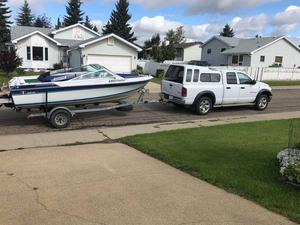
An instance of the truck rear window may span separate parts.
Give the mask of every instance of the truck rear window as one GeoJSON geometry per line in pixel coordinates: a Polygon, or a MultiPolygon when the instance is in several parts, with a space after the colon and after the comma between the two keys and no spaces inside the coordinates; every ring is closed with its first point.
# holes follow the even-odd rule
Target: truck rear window
{"type": "Polygon", "coordinates": [[[166,73],[166,74],[164,79],[170,81],[178,83],[183,83],[184,71],[184,67],[180,66],[170,66],[166,73]]]}

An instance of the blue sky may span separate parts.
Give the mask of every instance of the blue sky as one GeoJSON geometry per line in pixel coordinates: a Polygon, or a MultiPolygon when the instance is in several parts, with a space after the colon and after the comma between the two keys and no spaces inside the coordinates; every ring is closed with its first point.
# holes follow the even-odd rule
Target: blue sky
{"type": "MultiPolygon", "coordinates": [[[[234,29],[237,36],[244,37],[252,37],[258,34],[266,36],[274,35],[284,35],[296,37],[300,37],[300,0],[184,0],[174,0],[170,1],[162,0],[130,0],[130,11],[132,18],[131,22],[137,36],[141,42],[148,38],[154,33],[159,33],[162,35],[169,29],[182,25],[185,27],[186,35],[187,39],[204,41],[213,35],[218,33],[225,23],[229,23],[234,29]]],[[[115,4],[115,0],[85,0],[82,8],[94,23],[100,27],[106,23],[115,4]]],[[[64,0],[28,0],[32,9],[35,14],[42,14],[44,13],[52,19],[54,25],[58,17],[64,18],[66,1],[64,0]]],[[[9,0],[9,3],[13,10],[15,15],[23,0],[9,0]]]]}

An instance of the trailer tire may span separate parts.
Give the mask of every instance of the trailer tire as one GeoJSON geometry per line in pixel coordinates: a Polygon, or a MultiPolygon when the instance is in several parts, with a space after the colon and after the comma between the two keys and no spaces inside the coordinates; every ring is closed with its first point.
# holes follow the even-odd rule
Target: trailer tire
{"type": "Polygon", "coordinates": [[[57,129],[62,129],[68,127],[71,121],[71,115],[69,111],[61,109],[57,109],[59,110],[54,111],[51,115],[49,120],[52,126],[57,129]]]}

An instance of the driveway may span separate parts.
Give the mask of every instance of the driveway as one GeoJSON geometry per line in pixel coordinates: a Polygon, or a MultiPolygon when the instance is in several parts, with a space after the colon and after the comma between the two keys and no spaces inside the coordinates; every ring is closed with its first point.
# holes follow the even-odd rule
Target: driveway
{"type": "MultiPolygon", "coordinates": [[[[143,124],[159,122],[167,122],[182,121],[202,119],[213,119],[222,117],[264,114],[287,112],[300,111],[300,89],[292,89],[290,90],[274,90],[274,96],[269,108],[263,112],[254,111],[252,107],[224,108],[215,109],[211,114],[204,116],[196,116],[190,109],[177,108],[172,105],[163,105],[159,103],[144,105],[139,105],[131,112],[127,113],[115,111],[88,114],[76,116],[73,120],[69,129],[80,129],[97,127],[123,126],[126,125],[143,124]]],[[[35,133],[53,131],[53,129],[48,126],[44,119],[35,119],[29,120],[26,118],[27,114],[25,112],[17,113],[11,110],[2,108],[0,111],[0,135],[11,134],[35,133]]],[[[147,97],[149,99],[158,99],[158,94],[153,94],[147,97]]]]}
{"type": "Polygon", "coordinates": [[[293,224],[285,218],[275,214],[255,204],[237,196],[226,192],[207,183],[186,174],[145,155],[127,146],[115,143],[29,149],[19,151],[9,151],[0,153],[0,224],[11,225],[51,225],[55,224],[64,225],[91,225],[95,224],[118,225],[177,225],[184,224],[188,225],[203,224],[241,224],[245,225],[262,224],[293,224]]]}

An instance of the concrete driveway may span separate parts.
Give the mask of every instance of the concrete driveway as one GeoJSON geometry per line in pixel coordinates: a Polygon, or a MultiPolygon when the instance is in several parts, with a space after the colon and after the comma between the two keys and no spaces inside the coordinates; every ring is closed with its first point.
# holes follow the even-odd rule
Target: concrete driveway
{"type": "Polygon", "coordinates": [[[40,148],[0,152],[0,224],[7,225],[91,225],[95,224],[118,225],[149,225],[210,224],[241,224],[245,225],[262,224],[293,224],[288,220],[238,196],[230,194],[207,183],[179,171],[124,145],[116,143],[109,143],[105,144],[96,144],[72,146],[40,148]]]}

